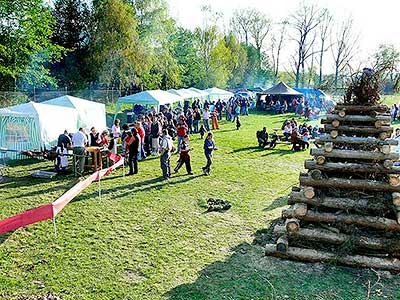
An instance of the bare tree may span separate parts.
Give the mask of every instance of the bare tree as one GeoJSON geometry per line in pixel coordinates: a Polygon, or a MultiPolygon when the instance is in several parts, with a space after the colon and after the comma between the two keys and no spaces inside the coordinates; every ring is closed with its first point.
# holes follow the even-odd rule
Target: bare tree
{"type": "Polygon", "coordinates": [[[353,58],[356,52],[358,45],[359,34],[354,33],[353,28],[353,20],[350,16],[341,24],[336,34],[335,40],[332,44],[332,53],[334,61],[335,70],[334,81],[334,85],[336,91],[338,86],[338,81],[340,74],[353,58]]]}
{"type": "Polygon", "coordinates": [[[250,26],[250,30],[249,32],[251,37],[254,42],[254,44],[257,49],[260,56],[261,56],[261,51],[263,43],[266,37],[270,31],[272,22],[271,19],[267,18],[266,15],[258,11],[254,10],[253,10],[250,26]]]}
{"type": "MultiPolygon", "coordinates": [[[[301,77],[301,74],[304,74],[306,60],[311,56],[316,53],[312,51],[313,45],[316,39],[316,27],[320,24],[323,11],[315,5],[308,5],[303,2],[294,15],[291,16],[291,23],[295,30],[297,34],[297,36],[293,38],[297,44],[297,52],[295,62],[295,84],[298,88],[301,77]]],[[[305,79],[302,79],[303,84],[305,79]]]]}
{"type": "Polygon", "coordinates": [[[273,71],[274,75],[274,78],[275,82],[278,77],[279,71],[280,58],[282,47],[284,46],[285,36],[286,38],[287,27],[288,21],[286,20],[281,23],[280,24],[279,31],[274,33],[271,39],[271,49],[270,47],[271,54],[273,71]]]}
{"type": "Polygon", "coordinates": [[[243,40],[243,37],[246,44],[247,46],[249,42],[250,33],[251,29],[251,25],[253,21],[253,16],[256,11],[254,9],[248,8],[247,9],[237,10],[235,10],[231,19],[230,23],[234,33],[243,40]]]}
{"type": "Polygon", "coordinates": [[[327,43],[331,33],[331,29],[333,18],[332,14],[326,9],[324,9],[322,15],[322,19],[319,28],[319,40],[320,44],[319,61],[319,83],[320,87],[323,81],[323,60],[325,52],[332,46],[329,42],[328,46],[327,43]]]}

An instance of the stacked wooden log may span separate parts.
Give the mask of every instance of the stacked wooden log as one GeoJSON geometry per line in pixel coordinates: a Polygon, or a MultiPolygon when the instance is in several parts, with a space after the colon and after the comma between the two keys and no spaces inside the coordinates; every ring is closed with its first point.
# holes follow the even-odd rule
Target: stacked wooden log
{"type": "Polygon", "coordinates": [[[384,105],[348,105],[339,105],[322,120],[324,134],[315,140],[316,148],[311,149],[312,158],[305,161],[306,173],[300,173],[300,187],[294,187],[288,201],[290,208],[283,210],[282,219],[274,228],[276,243],[266,245],[266,255],[296,260],[316,262],[321,261],[329,261],[351,266],[376,268],[400,272],[400,168],[393,163],[400,160],[399,154],[392,151],[399,141],[390,138],[393,132],[390,122],[389,108],[384,105]]]}

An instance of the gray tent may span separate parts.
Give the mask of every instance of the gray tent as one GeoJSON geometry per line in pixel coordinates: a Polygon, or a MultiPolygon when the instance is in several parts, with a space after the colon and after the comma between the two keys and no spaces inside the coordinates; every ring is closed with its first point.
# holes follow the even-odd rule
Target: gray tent
{"type": "Polygon", "coordinates": [[[262,94],[275,95],[280,95],[295,96],[299,96],[299,97],[303,96],[303,94],[293,89],[288,86],[283,82],[279,82],[278,84],[262,92],[262,94]]]}

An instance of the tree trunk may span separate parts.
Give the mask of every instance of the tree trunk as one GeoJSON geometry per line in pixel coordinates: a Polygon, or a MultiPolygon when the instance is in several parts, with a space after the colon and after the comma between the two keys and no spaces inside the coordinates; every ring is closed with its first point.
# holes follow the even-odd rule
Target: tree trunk
{"type": "Polygon", "coordinates": [[[310,222],[335,223],[343,223],[347,225],[353,224],[387,231],[400,231],[400,225],[395,220],[381,217],[373,216],[368,216],[353,214],[336,214],[332,213],[316,212],[309,210],[305,216],[298,215],[291,209],[287,209],[282,211],[283,218],[295,218],[306,221],[310,222]]]}
{"type": "Polygon", "coordinates": [[[390,137],[393,132],[393,128],[389,126],[383,126],[379,128],[377,128],[374,126],[346,126],[342,125],[342,126],[335,127],[327,123],[324,127],[324,132],[329,132],[335,130],[340,132],[344,132],[354,134],[373,134],[388,133],[390,137]]]}
{"type": "Polygon", "coordinates": [[[346,112],[353,112],[358,113],[365,112],[369,112],[373,111],[377,112],[386,113],[390,111],[390,108],[386,105],[371,105],[373,106],[365,105],[347,105],[339,104],[335,106],[334,110],[337,111],[343,110],[346,112]]]}
{"type": "Polygon", "coordinates": [[[400,240],[373,237],[348,235],[341,233],[335,233],[325,229],[315,228],[310,229],[308,228],[301,228],[297,231],[293,232],[288,232],[284,226],[277,225],[274,229],[274,234],[280,235],[289,234],[289,238],[294,237],[300,239],[308,240],[325,243],[337,244],[341,244],[351,240],[352,244],[360,248],[366,248],[374,250],[383,250],[390,253],[400,251],[400,240]]]}
{"type": "Polygon", "coordinates": [[[391,119],[390,115],[379,115],[375,117],[370,116],[366,115],[346,115],[342,117],[337,114],[327,114],[325,117],[321,118],[321,121],[326,122],[331,122],[334,120],[338,120],[342,122],[374,122],[378,120],[381,121],[385,122],[390,123],[391,119]]]}
{"type": "Polygon", "coordinates": [[[277,240],[276,245],[276,250],[279,252],[286,253],[288,248],[288,238],[286,234],[284,234],[277,240]]]}
{"type": "Polygon", "coordinates": [[[395,271],[400,271],[400,260],[396,258],[380,258],[367,256],[357,255],[350,255],[338,256],[337,254],[329,252],[293,247],[289,248],[286,253],[276,251],[276,244],[267,244],[265,247],[265,255],[273,256],[286,259],[291,259],[300,261],[315,262],[330,262],[334,261],[340,264],[355,267],[362,267],[386,270],[395,271]]]}
{"type": "Polygon", "coordinates": [[[332,172],[355,173],[372,173],[395,174],[400,174],[400,167],[395,166],[390,168],[386,168],[382,165],[377,163],[355,163],[327,162],[323,164],[318,164],[315,160],[307,159],[304,165],[305,169],[312,170],[318,170],[328,172],[332,172]]]}
{"type": "Polygon", "coordinates": [[[316,144],[322,144],[326,142],[332,142],[336,144],[366,144],[379,146],[386,145],[398,145],[398,140],[390,139],[385,140],[381,140],[376,138],[368,137],[366,137],[368,138],[360,137],[339,136],[334,139],[328,135],[322,135],[324,136],[317,137],[315,141],[316,144]]]}
{"type": "Polygon", "coordinates": [[[393,153],[385,154],[381,152],[377,152],[357,150],[341,150],[335,149],[330,152],[326,152],[324,149],[318,148],[311,148],[311,155],[316,156],[323,156],[329,158],[335,158],[354,159],[377,160],[399,160],[400,155],[397,153],[393,153]]]}
{"type": "Polygon", "coordinates": [[[379,202],[374,199],[357,199],[343,198],[327,197],[323,196],[319,197],[315,197],[311,199],[306,198],[301,192],[292,192],[289,197],[288,202],[289,205],[292,205],[296,203],[305,203],[313,206],[320,207],[324,207],[343,210],[349,210],[368,211],[378,213],[380,214],[389,212],[391,208],[389,204],[382,201],[379,202]]]}
{"type": "Polygon", "coordinates": [[[392,186],[384,182],[380,181],[368,180],[352,179],[336,178],[332,178],[321,180],[315,180],[307,176],[300,176],[300,184],[306,186],[336,188],[341,189],[368,190],[372,191],[395,192],[400,192],[400,186],[392,186]]]}

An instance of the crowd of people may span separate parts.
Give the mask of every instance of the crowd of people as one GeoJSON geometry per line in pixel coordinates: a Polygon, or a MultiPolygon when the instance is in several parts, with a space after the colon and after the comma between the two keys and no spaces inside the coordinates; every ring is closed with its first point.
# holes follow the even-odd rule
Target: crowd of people
{"type": "Polygon", "coordinates": [[[203,173],[208,176],[211,171],[213,152],[216,148],[212,130],[219,130],[219,122],[223,117],[224,111],[227,121],[236,122],[236,129],[241,127],[240,114],[248,115],[250,103],[245,99],[233,97],[227,101],[219,100],[215,102],[207,101],[203,103],[198,100],[194,101],[191,106],[184,109],[178,108],[174,110],[166,105],[158,114],[153,106],[146,114],[139,115],[135,122],[121,125],[120,120],[116,119],[110,130],[106,130],[100,133],[93,127],[87,135],[83,127],[73,134],[66,132],[58,137],[57,151],[58,157],[55,162],[56,172],[65,172],[68,162],[68,149],[72,148],[76,161],[76,174],[82,175],[87,158],[85,154],[86,147],[101,147],[103,151],[108,151],[115,154],[120,153],[124,156],[129,167],[129,175],[138,174],[138,161],[143,160],[150,156],[159,156],[163,179],[171,178],[171,155],[175,153],[179,154],[179,159],[174,171],[178,172],[182,166],[186,165],[186,170],[189,175],[193,175],[190,153],[192,149],[189,144],[190,140],[190,135],[199,134],[201,139],[205,139],[203,148],[207,164],[203,168],[203,173]],[[176,142],[176,149],[173,143],[176,142]]]}
{"type": "MultiPolygon", "coordinates": [[[[312,126],[306,123],[300,124],[293,118],[290,120],[285,120],[283,123],[281,128],[282,132],[282,137],[284,142],[289,142],[292,146],[291,150],[296,151],[304,150],[309,148],[309,143],[311,139],[315,139],[320,133],[318,125],[312,126]]],[[[256,132],[256,136],[258,141],[259,147],[265,148],[268,144],[271,149],[275,147],[280,140],[277,130],[276,128],[270,137],[265,126],[262,130],[256,132]]]]}

